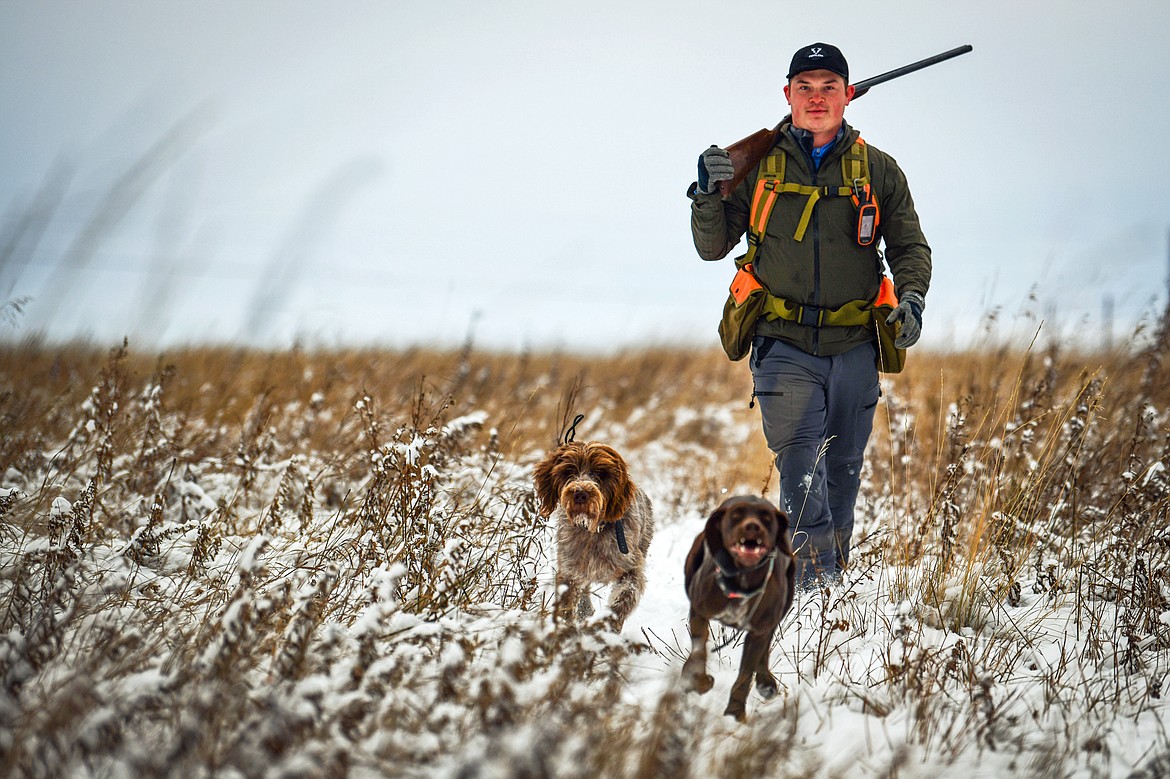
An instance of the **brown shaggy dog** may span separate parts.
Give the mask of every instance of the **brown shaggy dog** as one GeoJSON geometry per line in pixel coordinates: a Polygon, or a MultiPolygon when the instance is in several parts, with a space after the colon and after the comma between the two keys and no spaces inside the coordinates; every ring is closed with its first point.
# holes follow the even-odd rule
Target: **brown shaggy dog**
{"type": "Polygon", "coordinates": [[[685,562],[685,586],[690,603],[689,628],[693,648],[682,669],[683,683],[702,694],[713,687],[713,679],[705,670],[710,619],[747,632],[738,675],[733,685],[725,714],[744,721],[746,699],[754,675],[758,692],[766,699],[775,696],[778,684],[768,668],[771,642],[780,621],[792,606],[794,591],[794,560],[788,537],[787,515],[767,500],[753,495],[728,498],[708,518],[704,530],[697,536],[685,562]]]}
{"type": "Polygon", "coordinates": [[[610,446],[594,442],[569,442],[551,450],[537,466],[533,474],[542,517],[555,516],[557,537],[557,618],[571,621],[577,616],[589,616],[594,612],[587,588],[593,583],[613,584],[609,601],[613,628],[618,632],[644,592],[646,554],[654,531],[652,507],[648,497],[631,481],[626,461],[610,446]]]}

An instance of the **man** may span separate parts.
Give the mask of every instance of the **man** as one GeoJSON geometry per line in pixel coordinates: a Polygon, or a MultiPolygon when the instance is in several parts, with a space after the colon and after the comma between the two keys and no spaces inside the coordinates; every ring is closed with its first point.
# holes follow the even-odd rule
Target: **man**
{"type": "Polygon", "coordinates": [[[718,184],[734,175],[727,151],[712,146],[699,157],[699,179],[688,192],[692,202],[692,232],[697,252],[706,261],[725,257],[749,228],[759,226],[757,180],[782,175],[784,190],[778,193],[760,236],[749,235],[750,271],[774,301],[755,321],[750,359],[755,398],[760,404],[764,434],[779,471],[783,505],[791,517],[798,586],[805,588],[836,580],[847,563],[864,454],[880,392],[875,330],[855,321],[843,324],[828,312],[876,299],[881,279],[880,238],[900,301],[888,320],[899,329],[897,348],[908,348],[918,340],[931,272],[931,256],[903,173],[891,156],[858,141],[859,133],[844,122],[844,110],[854,95],[844,55],[834,46],[816,42],[793,55],[784,91],[792,114],[780,127],[771,153],[723,200],[718,184]],[[868,229],[859,217],[867,201],[877,207],[876,230],[868,229]],[[842,185],[857,173],[852,188],[842,185]]]}

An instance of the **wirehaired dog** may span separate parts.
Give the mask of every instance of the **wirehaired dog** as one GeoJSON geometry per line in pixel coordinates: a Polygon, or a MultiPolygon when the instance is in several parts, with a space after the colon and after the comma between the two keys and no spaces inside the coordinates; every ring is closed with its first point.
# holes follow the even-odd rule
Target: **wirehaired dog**
{"type": "Polygon", "coordinates": [[[541,516],[555,518],[557,545],[557,618],[568,621],[592,615],[593,608],[588,589],[594,583],[612,585],[609,601],[614,631],[620,631],[626,619],[637,605],[645,588],[646,555],[654,530],[651,500],[631,480],[627,464],[618,452],[609,446],[594,442],[567,442],[550,451],[537,466],[534,473],[535,488],[541,516]]]}
{"type": "Polygon", "coordinates": [[[777,693],[777,682],[768,667],[772,638],[780,622],[792,605],[794,593],[794,559],[788,536],[787,515],[765,499],[753,496],[739,496],[726,499],[709,517],[702,532],[697,536],[685,561],[685,588],[690,601],[689,622],[691,652],[682,669],[683,684],[703,694],[713,686],[714,680],[705,670],[710,619],[747,632],[739,671],[724,713],[744,722],[747,695],[754,675],[758,692],[767,700],[777,693]]]}

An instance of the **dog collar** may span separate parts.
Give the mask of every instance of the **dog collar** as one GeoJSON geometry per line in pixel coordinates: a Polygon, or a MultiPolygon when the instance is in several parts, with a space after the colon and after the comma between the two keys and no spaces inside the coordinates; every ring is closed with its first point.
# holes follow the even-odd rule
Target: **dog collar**
{"type": "Polygon", "coordinates": [[[748,568],[739,568],[734,565],[729,554],[726,549],[720,549],[717,553],[712,553],[708,543],[704,540],[704,548],[715,564],[718,570],[716,582],[723,594],[730,600],[740,599],[749,600],[755,597],[765,589],[773,571],[777,550],[774,548],[757,564],[748,568]],[[740,575],[753,572],[766,566],[768,570],[761,584],[753,589],[745,589],[736,585],[735,581],[740,575]]]}
{"type": "Polygon", "coordinates": [[[622,519],[618,519],[613,525],[618,547],[621,554],[627,555],[629,552],[624,530],[624,527],[622,519]]]}

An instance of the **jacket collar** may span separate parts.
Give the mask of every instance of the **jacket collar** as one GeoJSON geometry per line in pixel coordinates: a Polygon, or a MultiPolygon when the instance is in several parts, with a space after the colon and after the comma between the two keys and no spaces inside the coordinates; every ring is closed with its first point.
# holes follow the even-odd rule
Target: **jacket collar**
{"type": "MultiPolygon", "coordinates": [[[[811,152],[812,135],[809,131],[797,128],[791,124],[791,117],[787,117],[782,123],[775,142],[777,146],[787,146],[791,155],[793,151],[800,150],[798,155],[807,166],[810,172],[817,170],[818,166],[813,161],[811,152]]],[[[844,119],[837,135],[834,140],[821,158],[821,164],[843,155],[860,135],[860,132],[850,126],[844,119]]]]}

